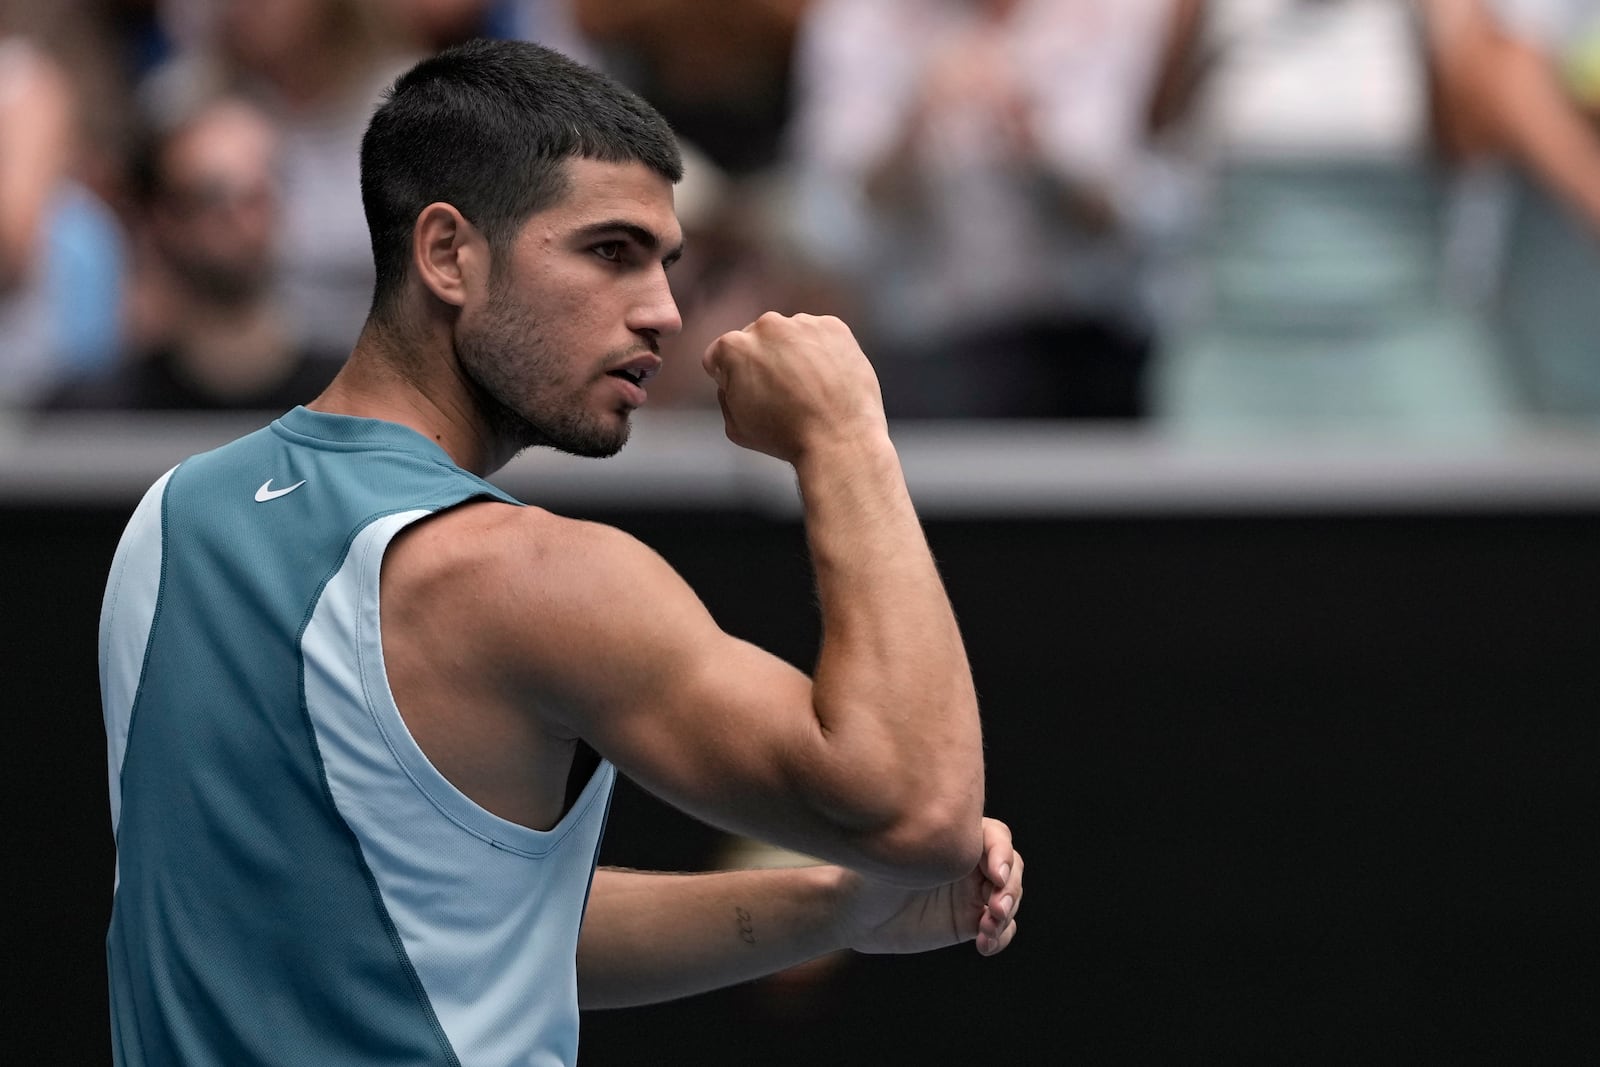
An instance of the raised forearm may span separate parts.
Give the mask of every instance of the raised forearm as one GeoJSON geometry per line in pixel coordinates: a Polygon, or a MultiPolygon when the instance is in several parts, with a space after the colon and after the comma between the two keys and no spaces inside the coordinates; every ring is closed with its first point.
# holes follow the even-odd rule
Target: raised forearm
{"type": "Polygon", "coordinates": [[[791,463],[798,477],[822,615],[823,643],[809,688],[809,716],[795,704],[771,762],[787,795],[830,828],[818,847],[804,850],[833,859],[848,854],[852,866],[897,885],[931,887],[970,872],[978,855],[984,781],[978,713],[964,647],[914,509],[889,435],[876,376],[848,328],[835,318],[766,314],[744,329],[721,336],[701,360],[718,385],[729,440],[791,463]]]}
{"type": "Polygon", "coordinates": [[[822,616],[823,642],[814,674],[814,703],[827,748],[839,755],[834,782],[841,793],[840,820],[876,829],[898,820],[905,824],[905,843],[930,833],[937,839],[931,880],[944,880],[972,866],[984,786],[980,728],[976,700],[962,638],[906,487],[897,456],[886,434],[807,453],[797,463],[822,616]],[[970,840],[949,841],[950,827],[970,828],[970,840]]]}
{"type": "Polygon", "coordinates": [[[661,1002],[755,979],[843,947],[837,921],[840,869],[818,866],[788,869],[715,872],[704,874],[664,874],[611,869],[597,870],[579,942],[578,967],[580,1004],[585,1008],[614,1008],[661,1002]]]}

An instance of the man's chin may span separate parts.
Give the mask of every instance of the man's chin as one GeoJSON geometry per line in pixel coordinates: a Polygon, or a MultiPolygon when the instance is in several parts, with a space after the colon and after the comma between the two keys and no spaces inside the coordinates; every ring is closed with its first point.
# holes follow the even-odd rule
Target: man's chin
{"type": "Polygon", "coordinates": [[[566,447],[555,445],[558,450],[570,455],[586,458],[609,458],[619,453],[626,442],[626,434],[623,439],[603,444],[587,444],[582,446],[566,447]]]}
{"type": "Polygon", "coordinates": [[[631,430],[631,420],[624,414],[614,429],[597,426],[579,427],[563,427],[555,430],[533,431],[532,439],[524,441],[524,447],[533,446],[548,447],[563,453],[584,458],[608,458],[617,454],[628,441],[631,430]]]}

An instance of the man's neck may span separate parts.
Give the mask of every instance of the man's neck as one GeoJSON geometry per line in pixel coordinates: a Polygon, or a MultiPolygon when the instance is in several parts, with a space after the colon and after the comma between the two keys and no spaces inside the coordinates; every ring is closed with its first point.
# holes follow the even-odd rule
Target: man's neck
{"type": "Polygon", "coordinates": [[[406,426],[438,444],[462,468],[484,477],[505,464],[515,454],[495,439],[480,416],[464,381],[441,370],[443,363],[415,358],[415,353],[408,351],[409,341],[369,321],[347,362],[326,390],[306,406],[314,410],[383,420],[406,426]]]}

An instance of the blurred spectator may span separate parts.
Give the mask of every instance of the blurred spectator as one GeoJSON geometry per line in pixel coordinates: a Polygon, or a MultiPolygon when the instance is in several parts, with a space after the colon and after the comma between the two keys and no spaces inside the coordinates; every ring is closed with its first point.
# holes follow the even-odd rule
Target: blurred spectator
{"type": "Polygon", "coordinates": [[[1175,6],[1171,0],[817,0],[801,33],[793,146],[802,180],[797,228],[819,256],[845,270],[865,305],[861,323],[881,376],[891,416],[1042,416],[1133,417],[1143,413],[1142,373],[1149,342],[1143,280],[1146,113],[1175,6]]]}
{"type": "Polygon", "coordinates": [[[415,57],[422,47],[403,36],[404,24],[389,15],[385,0],[169,0],[169,31],[178,51],[146,81],[145,103],[155,114],[182,109],[225,88],[250,94],[266,108],[282,130],[281,162],[285,198],[280,247],[286,266],[278,277],[288,309],[311,349],[341,361],[357,336],[371,300],[373,269],[359,191],[359,144],[366,122],[384,89],[415,57]]]}
{"type": "Polygon", "coordinates": [[[655,105],[683,138],[696,146],[718,169],[735,176],[766,168],[775,160],[789,112],[790,65],[797,25],[810,0],[569,0],[578,28],[600,53],[603,65],[655,105]]]}
{"type": "Polygon", "coordinates": [[[274,245],[283,217],[277,172],[279,134],[269,117],[245,99],[225,97],[206,102],[170,127],[154,133],[135,159],[137,232],[140,265],[134,303],[141,344],[116,371],[71,384],[51,401],[52,408],[106,408],[132,410],[257,409],[281,411],[313,398],[331,378],[336,365],[297,346],[284,308],[274,294],[274,245]]]}
{"type": "Polygon", "coordinates": [[[499,36],[503,0],[382,0],[382,16],[392,21],[402,37],[412,43],[419,52],[433,52],[478,37],[499,36]]]}
{"type": "Polygon", "coordinates": [[[1171,125],[1167,141],[1197,167],[1207,191],[1194,244],[1196,286],[1169,322],[1156,377],[1158,410],[1171,424],[1209,436],[1277,430],[1468,437],[1492,436],[1507,424],[1517,405],[1498,341],[1484,314],[1451,287],[1447,261],[1458,163],[1474,141],[1487,71],[1473,68],[1463,21],[1478,0],[1187,0],[1189,33],[1175,53],[1158,111],[1171,125]]]}
{"type": "Polygon", "coordinates": [[[103,184],[114,164],[114,141],[91,121],[104,112],[85,107],[81,89],[93,98],[103,79],[95,75],[92,26],[81,27],[76,34],[64,33],[74,8],[58,9],[54,20],[9,2],[0,4],[0,408],[30,406],[60,379],[105,365],[116,353],[123,255],[121,228],[105,198],[115,192],[103,184]]]}
{"type": "Polygon", "coordinates": [[[1472,0],[1457,17],[1465,23],[1457,32],[1470,40],[1460,51],[1461,76],[1477,94],[1474,132],[1483,149],[1520,165],[1497,175],[1505,214],[1495,219],[1504,243],[1483,250],[1487,255],[1498,251],[1493,291],[1520,386],[1533,412],[1592,421],[1600,419],[1600,358],[1594,343],[1600,332],[1600,134],[1600,0],[1472,0]]]}
{"type": "Polygon", "coordinates": [[[1600,231],[1600,142],[1592,125],[1600,115],[1600,4],[1592,0],[1415,0],[1427,14],[1436,76],[1445,105],[1442,126],[1449,147],[1460,158],[1492,153],[1504,156],[1565,202],[1590,230],[1600,231]]]}
{"type": "Polygon", "coordinates": [[[102,18],[110,36],[115,63],[130,81],[136,82],[168,56],[171,46],[162,19],[162,0],[98,0],[102,18]]]}

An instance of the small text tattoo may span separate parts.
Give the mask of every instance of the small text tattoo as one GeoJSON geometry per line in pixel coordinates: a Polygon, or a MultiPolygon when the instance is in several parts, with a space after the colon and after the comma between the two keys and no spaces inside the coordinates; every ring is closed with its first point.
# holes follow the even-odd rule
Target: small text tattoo
{"type": "Polygon", "coordinates": [[[756,939],[753,929],[753,918],[751,913],[744,908],[735,906],[741,940],[748,944],[756,944],[756,939]]]}

